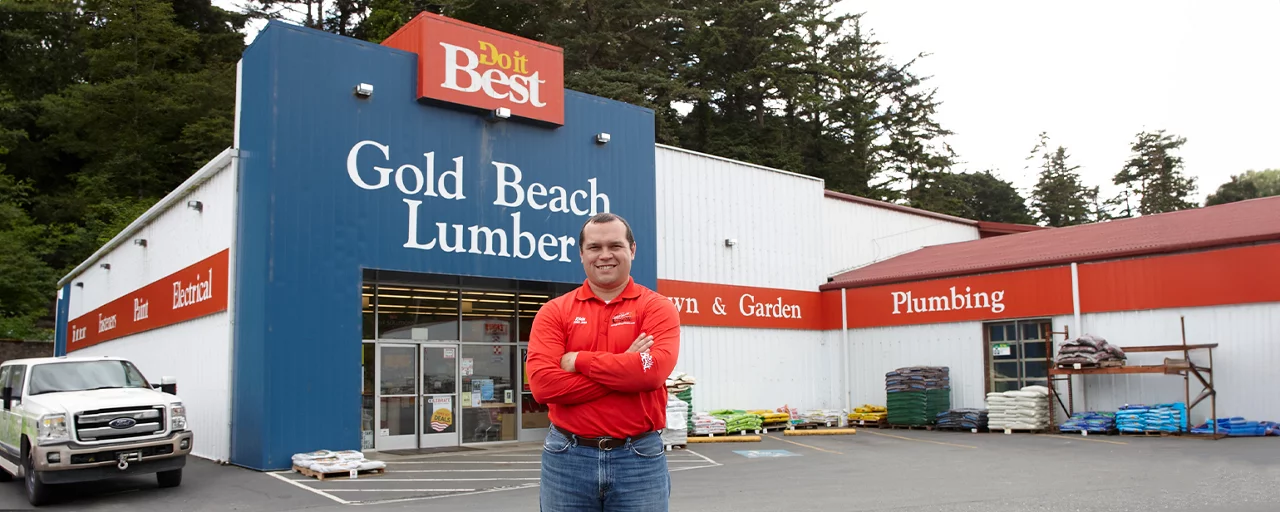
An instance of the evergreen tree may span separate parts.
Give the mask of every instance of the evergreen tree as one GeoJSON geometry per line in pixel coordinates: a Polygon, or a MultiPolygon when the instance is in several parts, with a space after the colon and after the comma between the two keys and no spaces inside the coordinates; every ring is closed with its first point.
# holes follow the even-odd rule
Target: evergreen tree
{"type": "Polygon", "coordinates": [[[1228,183],[1223,184],[1212,194],[1206,199],[1206,206],[1210,206],[1251,199],[1280,195],[1280,169],[1269,169],[1261,171],[1250,170],[1240,175],[1233,175],[1228,183]]]}
{"type": "Polygon", "coordinates": [[[1026,199],[1017,192],[1012,183],[999,179],[989,171],[977,173],[954,173],[939,171],[924,173],[921,181],[907,193],[908,204],[913,207],[980,221],[1031,224],[1035,222],[1026,205],[1026,199]]]}
{"type": "Polygon", "coordinates": [[[1041,132],[1040,139],[1028,159],[1039,159],[1039,177],[1032,194],[1032,206],[1037,221],[1052,227],[1060,227],[1083,224],[1099,220],[1095,205],[1098,193],[1098,187],[1085,187],[1077,171],[1079,167],[1068,164],[1069,156],[1065,148],[1061,146],[1051,150],[1048,135],[1041,132]]]}
{"type": "Polygon", "coordinates": [[[1155,132],[1140,132],[1131,146],[1132,156],[1121,171],[1114,177],[1114,184],[1124,186],[1129,193],[1139,197],[1138,212],[1143,215],[1162,213],[1192,208],[1198,206],[1188,199],[1196,191],[1196,178],[1183,175],[1183,159],[1173,153],[1186,142],[1185,138],[1167,134],[1162,130],[1155,132]]]}
{"type": "Polygon", "coordinates": [[[0,3],[0,84],[0,145],[9,151],[0,153],[0,200],[6,212],[0,223],[0,250],[9,255],[0,265],[7,280],[0,278],[0,316],[10,315],[0,329],[23,333],[50,322],[56,278],[71,269],[233,141],[236,63],[242,54],[244,16],[217,9],[207,0],[13,0],[0,3]],[[43,305],[37,313],[20,313],[33,303],[43,305]],[[25,252],[8,250],[24,246],[25,252]]]}

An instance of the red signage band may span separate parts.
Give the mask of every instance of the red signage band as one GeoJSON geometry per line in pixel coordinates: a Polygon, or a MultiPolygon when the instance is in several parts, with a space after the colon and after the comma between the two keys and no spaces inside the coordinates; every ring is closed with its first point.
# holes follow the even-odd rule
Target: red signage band
{"type": "Polygon", "coordinates": [[[225,249],[219,253],[132,292],[68,322],[66,352],[68,353],[121,337],[186,321],[226,310],[228,302],[227,285],[229,250],[225,249]]]}
{"type": "MultiPolygon", "coordinates": [[[[677,307],[682,325],[816,330],[823,329],[823,294],[816,292],[737,286],[668,280],[658,280],[658,291],[677,307]]],[[[839,300],[839,294],[834,294],[835,300],[839,300]]]]}
{"type": "Polygon", "coordinates": [[[1083,313],[1156,309],[1270,302],[1280,302],[1280,243],[1270,244],[1079,265],[1080,305],[1083,313]]]}
{"type": "Polygon", "coordinates": [[[1067,314],[1073,313],[1073,298],[1070,266],[1050,268],[850,289],[846,290],[848,327],[853,328],[986,320],[1067,314]]]}
{"type": "Polygon", "coordinates": [[[508,108],[512,116],[545,122],[558,126],[564,125],[564,76],[563,49],[435,14],[423,12],[381,43],[386,46],[416,53],[418,57],[418,97],[493,111],[499,108],[508,108]]]}

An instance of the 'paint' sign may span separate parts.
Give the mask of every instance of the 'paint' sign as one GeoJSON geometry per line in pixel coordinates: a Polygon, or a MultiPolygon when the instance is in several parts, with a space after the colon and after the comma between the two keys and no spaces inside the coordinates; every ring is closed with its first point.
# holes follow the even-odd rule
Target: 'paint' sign
{"type": "Polygon", "coordinates": [[[557,47],[518,37],[431,13],[422,13],[384,41],[383,45],[418,53],[418,97],[478,108],[489,111],[505,107],[515,116],[561,126],[564,122],[563,50],[557,47]]]}
{"type": "Polygon", "coordinates": [[[228,265],[229,251],[225,249],[214,255],[99,307],[68,322],[67,353],[121,337],[186,321],[226,310],[228,302],[228,265]]]}

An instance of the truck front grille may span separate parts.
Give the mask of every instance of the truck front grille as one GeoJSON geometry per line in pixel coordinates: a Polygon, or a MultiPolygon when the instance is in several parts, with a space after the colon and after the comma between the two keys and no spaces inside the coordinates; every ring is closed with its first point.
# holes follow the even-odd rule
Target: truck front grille
{"type": "Polygon", "coordinates": [[[76,439],[82,442],[96,442],[120,440],[145,437],[163,433],[165,429],[165,409],[161,406],[146,408],[122,408],[87,411],[76,415],[76,439]]]}

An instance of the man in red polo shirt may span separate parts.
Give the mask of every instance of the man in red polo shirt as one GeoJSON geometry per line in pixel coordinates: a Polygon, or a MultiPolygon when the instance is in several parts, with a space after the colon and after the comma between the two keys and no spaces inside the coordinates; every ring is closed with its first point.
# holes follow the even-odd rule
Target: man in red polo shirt
{"type": "Polygon", "coordinates": [[[613,213],[601,213],[586,220],[578,240],[586,278],[580,289],[549,301],[536,315],[532,327],[526,365],[534,398],[548,407],[552,426],[543,446],[540,493],[542,511],[666,511],[671,491],[664,446],[658,431],[665,428],[667,395],[664,383],[675,367],[679,349],[679,320],[677,310],[664,296],[634,282],[629,273],[637,246],[628,222],[613,213]]]}

